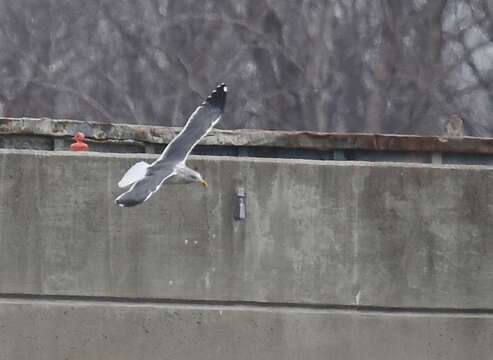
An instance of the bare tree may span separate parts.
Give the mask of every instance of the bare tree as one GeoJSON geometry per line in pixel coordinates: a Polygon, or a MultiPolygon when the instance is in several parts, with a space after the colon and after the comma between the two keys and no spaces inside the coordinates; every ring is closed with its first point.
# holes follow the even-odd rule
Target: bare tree
{"type": "Polygon", "coordinates": [[[300,0],[293,1],[255,0],[246,2],[214,0],[139,0],[68,1],[54,0],[0,0],[0,109],[5,116],[43,116],[111,122],[169,125],[181,125],[198,100],[218,82],[226,81],[232,90],[223,127],[231,128],[251,128],[322,131],[442,134],[450,118],[457,115],[463,120],[465,135],[488,136],[493,135],[493,124],[490,119],[493,102],[493,7],[489,0],[338,0],[334,1],[300,0]]]}

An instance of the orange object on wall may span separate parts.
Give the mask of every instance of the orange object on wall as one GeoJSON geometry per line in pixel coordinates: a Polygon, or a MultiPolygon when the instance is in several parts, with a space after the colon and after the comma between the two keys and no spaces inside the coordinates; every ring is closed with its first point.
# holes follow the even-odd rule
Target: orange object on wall
{"type": "Polygon", "coordinates": [[[70,149],[73,151],[87,151],[89,150],[89,146],[84,141],[85,139],[85,135],[81,132],[77,132],[74,137],[74,139],[76,142],[70,145],[70,149]]]}

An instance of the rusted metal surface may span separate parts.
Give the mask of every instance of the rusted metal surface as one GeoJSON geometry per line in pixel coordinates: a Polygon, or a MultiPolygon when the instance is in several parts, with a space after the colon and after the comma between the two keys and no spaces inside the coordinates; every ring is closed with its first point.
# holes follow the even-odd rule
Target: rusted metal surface
{"type": "MultiPolygon", "coordinates": [[[[408,135],[367,134],[359,133],[353,134],[251,130],[244,129],[234,130],[221,130],[215,129],[199,144],[206,145],[285,148],[290,149],[306,149],[323,151],[340,150],[354,150],[408,152],[429,152],[475,154],[493,154],[493,138],[417,136],[408,135]]],[[[144,144],[167,144],[179,132],[180,128],[87,122],[74,120],[64,120],[24,118],[0,118],[0,134],[10,134],[53,137],[72,137],[77,131],[82,131],[90,141],[110,143],[144,144]]]]}

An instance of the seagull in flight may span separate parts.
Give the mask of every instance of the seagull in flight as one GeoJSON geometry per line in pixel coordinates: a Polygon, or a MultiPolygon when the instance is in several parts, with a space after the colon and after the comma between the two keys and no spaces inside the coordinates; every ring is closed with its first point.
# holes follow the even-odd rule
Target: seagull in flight
{"type": "Polygon", "coordinates": [[[199,173],[186,166],[187,157],[195,146],[221,119],[226,102],[227,88],[223,82],[195,109],[180,132],[167,146],[159,157],[152,164],[142,161],[135,164],[127,171],[117,185],[121,188],[131,187],[115,199],[115,203],[121,207],[130,207],[138,205],[146,201],[165,183],[184,184],[198,182],[207,187],[207,183],[199,173]]]}

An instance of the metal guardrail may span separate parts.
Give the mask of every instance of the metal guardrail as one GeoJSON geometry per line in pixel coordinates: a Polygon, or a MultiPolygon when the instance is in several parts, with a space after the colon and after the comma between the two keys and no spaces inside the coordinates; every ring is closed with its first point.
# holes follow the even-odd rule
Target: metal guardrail
{"type": "MultiPolygon", "coordinates": [[[[446,164],[470,164],[493,165],[493,138],[400,135],[359,133],[353,134],[275,131],[242,129],[238,130],[223,130],[213,129],[195,149],[192,154],[224,156],[238,156],[334,160],[387,161],[446,164]]],[[[0,118],[0,148],[55,150],[68,150],[75,133],[80,131],[84,133],[92,151],[127,153],[160,153],[165,146],[179,132],[180,128],[119,124],[98,123],[85,121],[24,118],[0,118]]]]}

